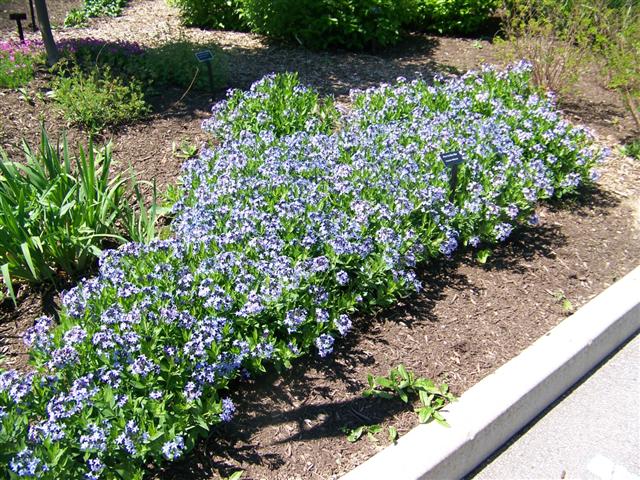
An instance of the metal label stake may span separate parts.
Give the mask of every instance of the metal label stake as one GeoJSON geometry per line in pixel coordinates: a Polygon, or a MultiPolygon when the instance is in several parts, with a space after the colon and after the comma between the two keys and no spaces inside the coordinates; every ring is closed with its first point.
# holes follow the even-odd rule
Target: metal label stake
{"type": "Polygon", "coordinates": [[[215,93],[214,92],[213,76],[212,65],[212,61],[214,57],[210,50],[204,50],[195,53],[196,59],[202,63],[206,63],[208,71],[209,85],[211,94],[215,93]]]}
{"type": "Polygon", "coordinates": [[[444,163],[445,167],[451,170],[449,182],[450,184],[450,193],[449,200],[453,203],[454,196],[457,186],[457,182],[459,166],[464,160],[460,152],[458,151],[454,151],[452,152],[445,152],[440,154],[440,160],[444,163]]]}

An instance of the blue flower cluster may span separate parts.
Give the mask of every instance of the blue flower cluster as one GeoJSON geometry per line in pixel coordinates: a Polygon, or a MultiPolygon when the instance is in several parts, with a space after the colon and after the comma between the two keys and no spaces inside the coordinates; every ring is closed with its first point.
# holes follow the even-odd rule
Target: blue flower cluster
{"type": "MultiPolygon", "coordinates": [[[[537,200],[572,192],[580,182],[587,182],[602,155],[585,131],[561,119],[550,101],[529,86],[526,64],[504,71],[487,69],[432,86],[418,79],[353,93],[353,105],[336,130],[304,127],[322,124],[322,108],[299,108],[294,114],[298,127],[275,128],[272,96],[281,95],[278,77],[268,77],[246,94],[252,102],[259,91],[263,109],[225,104],[215,108],[215,117],[204,126],[224,135],[221,143],[183,165],[183,196],[174,206],[173,237],[145,245],[132,243],[102,254],[98,277],[79,284],[62,297],[61,326],[52,329],[50,319],[44,316],[25,334],[38,372],[26,375],[11,371],[0,373],[0,459],[14,475],[39,478],[141,478],[146,462],[178,459],[214,423],[231,421],[236,408],[230,398],[221,397],[232,379],[262,372],[270,364],[289,366],[291,360],[313,349],[323,358],[331,354],[336,339],[352,330],[352,313],[385,305],[401,294],[421,287],[414,270],[419,263],[439,255],[450,256],[463,245],[475,246],[507,239],[517,222],[531,220],[537,200]],[[460,150],[465,160],[453,192],[440,153],[460,150]],[[239,130],[229,123],[241,120],[262,128],[239,130]]],[[[308,90],[289,85],[288,96],[309,95],[308,90]]]]}

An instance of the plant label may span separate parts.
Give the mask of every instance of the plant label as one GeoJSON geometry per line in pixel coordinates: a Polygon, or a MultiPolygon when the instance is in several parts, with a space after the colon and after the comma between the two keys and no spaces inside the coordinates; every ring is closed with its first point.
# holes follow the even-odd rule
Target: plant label
{"type": "Polygon", "coordinates": [[[195,53],[195,56],[199,62],[209,62],[213,59],[213,55],[211,51],[209,50],[204,50],[195,53]]]}
{"type": "Polygon", "coordinates": [[[459,151],[455,151],[451,152],[445,152],[440,154],[440,160],[444,163],[445,167],[450,168],[456,166],[460,164],[464,161],[462,156],[459,151]]]}

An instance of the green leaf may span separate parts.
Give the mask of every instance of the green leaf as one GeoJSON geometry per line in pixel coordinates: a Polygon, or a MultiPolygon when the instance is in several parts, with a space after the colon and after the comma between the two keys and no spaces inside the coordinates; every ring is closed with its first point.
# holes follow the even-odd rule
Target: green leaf
{"type": "Polygon", "coordinates": [[[347,440],[352,443],[354,443],[359,440],[362,436],[364,432],[365,427],[364,426],[360,426],[355,429],[348,431],[347,440]]]}
{"type": "Polygon", "coordinates": [[[393,443],[397,443],[397,442],[399,435],[396,427],[392,426],[388,426],[388,440],[393,443]]]}
{"type": "Polygon", "coordinates": [[[422,424],[426,423],[430,420],[433,415],[434,411],[431,407],[424,406],[417,410],[419,421],[422,424]]]}
{"type": "Polygon", "coordinates": [[[10,275],[9,268],[9,264],[5,263],[0,268],[2,273],[3,281],[6,287],[10,297],[13,301],[14,305],[17,305],[17,301],[15,295],[10,275]]]}
{"type": "Polygon", "coordinates": [[[227,476],[227,480],[240,480],[244,474],[244,470],[240,470],[233,473],[228,477],[227,476]]]}
{"type": "Polygon", "coordinates": [[[476,257],[477,261],[482,264],[485,264],[492,252],[490,249],[482,249],[477,252],[476,257]]]}

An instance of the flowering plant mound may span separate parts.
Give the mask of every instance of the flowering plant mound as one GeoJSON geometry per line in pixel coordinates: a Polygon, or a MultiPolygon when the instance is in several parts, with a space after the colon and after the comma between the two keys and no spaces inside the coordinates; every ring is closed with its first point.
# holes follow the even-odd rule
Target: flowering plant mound
{"type": "Polygon", "coordinates": [[[0,87],[11,88],[19,87],[29,82],[33,77],[36,64],[44,62],[44,54],[42,42],[37,40],[27,40],[23,43],[12,40],[0,40],[0,87]]]}
{"type": "MultiPolygon", "coordinates": [[[[417,264],[439,255],[450,255],[462,244],[476,245],[505,240],[518,221],[530,219],[536,200],[565,194],[592,178],[592,169],[603,155],[583,129],[573,127],[559,117],[551,102],[529,86],[526,64],[501,72],[488,69],[431,86],[418,79],[353,93],[354,109],[340,120],[338,130],[279,131],[271,111],[273,88],[250,115],[267,117],[262,129],[233,130],[235,121],[246,121],[245,112],[227,116],[228,107],[214,108],[215,117],[204,125],[226,133],[220,145],[185,163],[182,182],[185,195],[174,205],[173,238],[144,245],[131,243],[102,255],[99,275],[64,294],[59,327],[51,329],[51,320],[43,316],[26,335],[37,371],[26,376],[10,371],[0,374],[0,459],[10,475],[40,478],[142,478],[145,462],[178,459],[213,424],[232,420],[234,405],[224,393],[232,379],[262,372],[268,365],[285,366],[308,350],[329,356],[336,339],[349,333],[352,313],[388,304],[395,298],[420,287],[414,271],[417,264]],[[460,168],[458,188],[453,193],[439,153],[460,149],[466,161],[460,168]]],[[[245,96],[250,99],[262,82],[245,96]]],[[[306,94],[298,88],[292,96],[306,94]]]]}
{"type": "Polygon", "coordinates": [[[297,72],[267,75],[253,84],[248,92],[237,90],[230,90],[225,101],[218,102],[213,108],[213,116],[204,122],[203,128],[221,139],[237,138],[245,132],[257,133],[268,130],[279,136],[300,132],[311,133],[330,133],[335,127],[338,120],[338,113],[330,97],[321,102],[317,92],[299,84],[297,72]]]}

